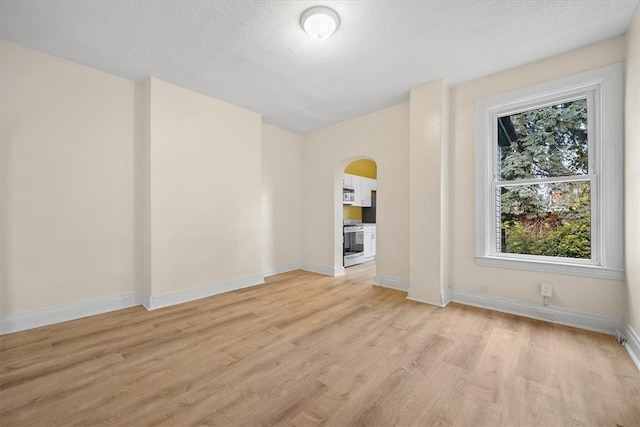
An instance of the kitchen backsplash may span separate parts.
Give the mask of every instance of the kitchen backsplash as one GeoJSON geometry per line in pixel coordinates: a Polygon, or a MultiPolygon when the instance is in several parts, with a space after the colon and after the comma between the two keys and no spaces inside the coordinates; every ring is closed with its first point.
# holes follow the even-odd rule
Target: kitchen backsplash
{"type": "Polygon", "coordinates": [[[343,206],[343,218],[346,219],[355,219],[362,220],[362,207],[347,206],[343,206]]]}

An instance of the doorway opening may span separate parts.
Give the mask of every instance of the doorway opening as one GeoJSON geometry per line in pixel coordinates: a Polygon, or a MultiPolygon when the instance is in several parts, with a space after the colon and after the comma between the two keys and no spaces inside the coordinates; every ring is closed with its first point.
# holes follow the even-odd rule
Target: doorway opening
{"type": "Polygon", "coordinates": [[[372,158],[356,158],[345,162],[341,175],[342,181],[341,189],[342,195],[342,231],[341,235],[342,247],[342,267],[347,268],[358,266],[358,272],[370,271],[373,277],[375,273],[375,262],[377,254],[377,202],[378,196],[377,175],[377,164],[372,158]]]}

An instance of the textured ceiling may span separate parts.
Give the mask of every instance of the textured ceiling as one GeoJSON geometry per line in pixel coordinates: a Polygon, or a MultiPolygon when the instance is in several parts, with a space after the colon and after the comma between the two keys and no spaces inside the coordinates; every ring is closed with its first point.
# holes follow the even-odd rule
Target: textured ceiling
{"type": "Polygon", "coordinates": [[[0,38],[11,41],[139,82],[153,76],[263,114],[263,121],[297,133],[303,133],[407,100],[410,88],[439,78],[453,85],[619,35],[625,32],[639,0],[539,0],[311,1],[162,1],[140,0],[118,1],[60,1],[0,0],[0,38]],[[314,41],[300,28],[299,19],[304,9],[319,4],[333,7],[341,16],[341,26],[330,40],[314,41]]]}

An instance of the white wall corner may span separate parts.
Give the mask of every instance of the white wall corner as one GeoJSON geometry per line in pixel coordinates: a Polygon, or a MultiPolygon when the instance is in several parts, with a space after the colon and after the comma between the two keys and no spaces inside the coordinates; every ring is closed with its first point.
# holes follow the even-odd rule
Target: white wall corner
{"type": "Polygon", "coordinates": [[[383,287],[402,291],[407,292],[409,291],[409,281],[405,279],[401,279],[392,277],[380,276],[374,276],[373,283],[376,285],[383,287]]]}
{"type": "Polygon", "coordinates": [[[55,306],[37,310],[1,316],[0,319],[0,335],[12,333],[60,323],[109,312],[128,308],[143,304],[143,297],[139,292],[99,298],[74,303],[55,306]]]}
{"type": "Polygon", "coordinates": [[[545,321],[603,333],[616,336],[617,331],[622,330],[624,324],[622,319],[602,315],[564,308],[531,303],[513,299],[485,294],[454,288],[450,288],[451,301],[473,306],[545,321]]]}
{"type": "Polygon", "coordinates": [[[264,276],[260,274],[219,283],[201,286],[167,294],[154,296],[150,295],[147,308],[149,310],[154,310],[200,299],[224,293],[259,285],[264,283],[264,276]]]}
{"type": "Polygon", "coordinates": [[[301,268],[303,270],[316,273],[335,277],[340,276],[345,274],[345,269],[341,266],[335,267],[323,266],[312,264],[306,263],[302,263],[301,268]]]}
{"type": "Polygon", "coordinates": [[[137,296],[139,300],[139,305],[142,305],[147,311],[151,310],[151,296],[150,292],[146,291],[142,291],[137,293],[137,296]]]}
{"type": "Polygon", "coordinates": [[[451,295],[450,288],[448,287],[444,289],[441,296],[441,302],[443,307],[446,307],[451,301],[451,295]]]}
{"type": "Polygon", "coordinates": [[[263,277],[269,277],[275,275],[284,273],[300,269],[302,269],[302,265],[301,261],[296,263],[293,263],[281,266],[274,267],[270,267],[263,270],[263,277]]]}
{"type": "Polygon", "coordinates": [[[408,300],[425,304],[432,305],[439,307],[444,307],[444,306],[441,302],[437,302],[431,301],[425,299],[414,297],[410,295],[409,295],[405,298],[408,300]]]}
{"type": "Polygon", "coordinates": [[[409,99],[410,108],[409,121],[409,174],[410,178],[409,193],[409,229],[410,233],[409,246],[409,299],[443,307],[442,290],[442,284],[447,282],[448,266],[448,241],[449,235],[448,222],[449,194],[448,190],[449,120],[449,90],[442,80],[436,80],[411,89],[409,99]],[[425,186],[429,186],[431,191],[425,191],[425,186]]]}
{"type": "Polygon", "coordinates": [[[636,332],[631,326],[627,324],[624,329],[624,337],[626,341],[624,345],[632,360],[640,371],[640,337],[636,332]]]}

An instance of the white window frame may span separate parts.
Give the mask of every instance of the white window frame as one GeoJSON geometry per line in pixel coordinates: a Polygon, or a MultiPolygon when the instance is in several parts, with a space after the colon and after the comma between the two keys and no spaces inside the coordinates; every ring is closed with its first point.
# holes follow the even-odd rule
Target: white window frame
{"type": "MultiPolygon", "coordinates": [[[[476,264],[484,266],[509,268],[619,280],[624,280],[623,189],[623,64],[615,64],[481,100],[476,103],[476,264]],[[583,98],[588,101],[589,173],[583,177],[591,182],[591,229],[592,255],[590,260],[505,253],[497,251],[496,199],[497,157],[497,124],[498,117],[583,98]]],[[[533,183],[541,183],[548,180],[529,180],[533,183]]]]}

